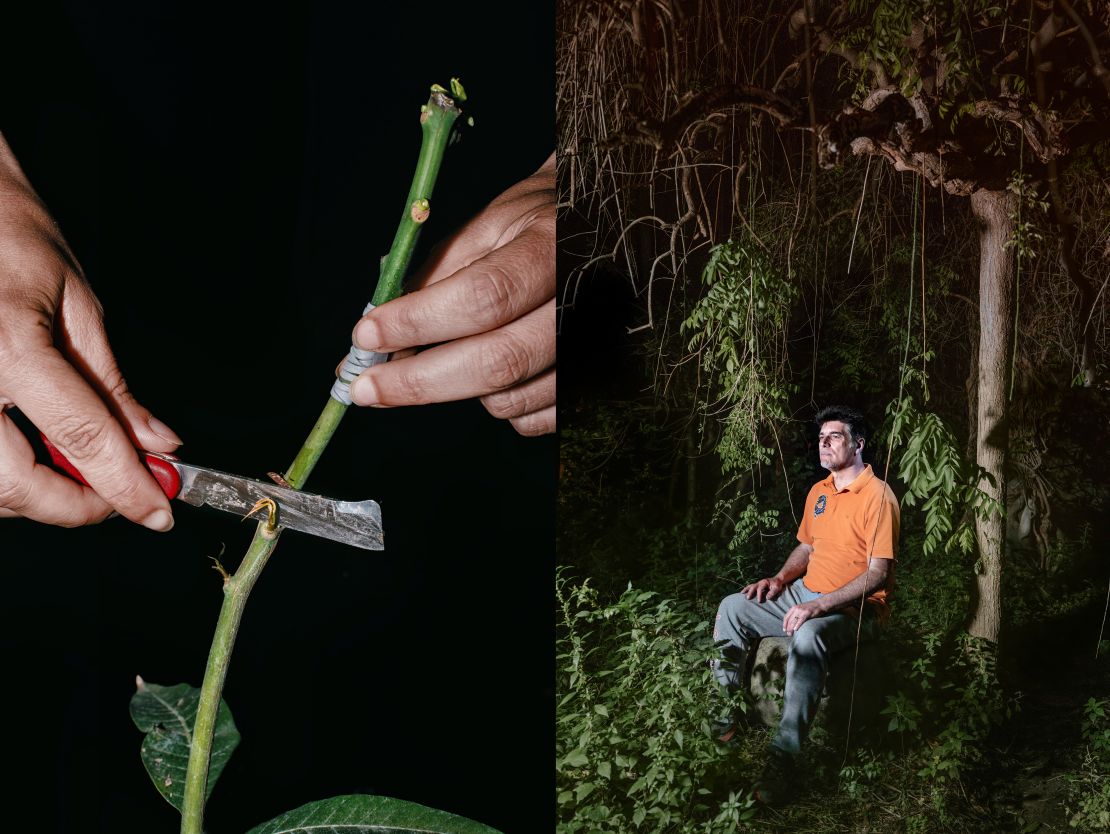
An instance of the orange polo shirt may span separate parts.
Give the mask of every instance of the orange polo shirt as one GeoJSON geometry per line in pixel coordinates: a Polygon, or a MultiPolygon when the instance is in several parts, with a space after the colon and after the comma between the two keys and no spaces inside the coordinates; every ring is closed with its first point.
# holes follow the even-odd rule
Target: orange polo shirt
{"type": "MultiPolygon", "coordinates": [[[[876,476],[869,464],[845,489],[837,490],[832,475],[811,487],[797,535],[798,541],[813,546],[804,582],[811,591],[826,593],[836,590],[862,574],[867,569],[868,557],[892,559],[897,555],[900,515],[898,502],[888,485],[876,476]]],[[[878,606],[882,615],[887,611],[887,591],[884,587],[867,598],[878,606]]],[[[891,586],[892,572],[886,585],[891,586]]]]}

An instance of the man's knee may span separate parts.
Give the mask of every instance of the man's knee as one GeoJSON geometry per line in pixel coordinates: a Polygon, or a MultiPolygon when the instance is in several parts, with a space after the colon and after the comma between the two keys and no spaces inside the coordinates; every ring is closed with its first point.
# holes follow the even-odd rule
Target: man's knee
{"type": "Polygon", "coordinates": [[[727,639],[730,632],[734,630],[736,624],[744,622],[743,612],[750,601],[740,592],[727,596],[720,602],[714,623],[714,640],[727,639]],[[722,623],[730,624],[731,628],[726,631],[722,631],[722,623]]]}
{"type": "Polygon", "coordinates": [[[791,651],[801,653],[813,655],[826,655],[828,651],[828,645],[822,633],[824,630],[820,621],[815,619],[807,621],[795,631],[791,644],[791,651]]]}
{"type": "Polygon", "coordinates": [[[722,617],[727,616],[735,619],[742,612],[754,605],[759,605],[751,600],[741,592],[737,592],[726,597],[722,600],[719,606],[718,613],[722,617]]]}

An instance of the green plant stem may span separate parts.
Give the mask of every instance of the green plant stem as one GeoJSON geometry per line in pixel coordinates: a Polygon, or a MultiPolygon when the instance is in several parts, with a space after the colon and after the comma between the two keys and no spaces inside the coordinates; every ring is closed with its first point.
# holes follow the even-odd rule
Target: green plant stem
{"type": "MultiPolygon", "coordinates": [[[[261,522],[236,573],[224,581],[224,596],[206,668],[191,742],[182,812],[181,834],[202,834],[206,787],[217,715],[236,637],[248,597],[277,543],[281,528],[270,529],[267,520],[261,522]]],[[[415,173],[399,226],[389,253],[384,259],[373,300],[374,305],[380,305],[398,296],[421,226],[427,218],[427,207],[454,122],[461,112],[449,96],[433,88],[433,93],[421,112],[422,142],[415,173]]],[[[302,488],[337,428],[348,406],[330,398],[285,476],[286,481],[296,489],[302,488]]]]}
{"type": "Polygon", "coordinates": [[[218,711],[236,637],[249,594],[277,543],[280,527],[267,538],[264,532],[267,521],[261,521],[239,568],[224,584],[224,596],[207,663],[191,743],[182,810],[181,834],[200,834],[203,830],[203,816],[210,758],[218,711]]]}
{"type": "Polygon", "coordinates": [[[295,489],[301,489],[325,449],[347,410],[348,406],[330,397],[292,464],[284,476],[287,483],[295,489]]]}
{"type": "Polygon", "coordinates": [[[412,207],[418,200],[429,200],[451,133],[451,128],[461,112],[450,97],[439,91],[433,91],[428,103],[421,110],[421,121],[423,137],[420,157],[393,243],[383,263],[372,303],[379,306],[400,295],[402,283],[421,227],[427,216],[418,220],[413,217],[412,207]]]}

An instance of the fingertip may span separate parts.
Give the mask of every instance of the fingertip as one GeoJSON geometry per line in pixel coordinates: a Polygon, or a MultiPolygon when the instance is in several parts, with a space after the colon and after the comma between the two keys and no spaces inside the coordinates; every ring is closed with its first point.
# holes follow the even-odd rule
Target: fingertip
{"type": "Polygon", "coordinates": [[[556,429],[556,423],[555,408],[552,406],[542,410],[510,418],[509,421],[518,434],[527,437],[535,437],[553,433],[556,429]]]}
{"type": "Polygon", "coordinates": [[[141,522],[142,525],[156,532],[166,532],[173,528],[174,522],[172,514],[168,509],[157,509],[145,517],[141,522]]]}
{"type": "Polygon", "coordinates": [[[147,419],[147,425],[154,434],[176,447],[182,445],[183,441],[169,426],[157,418],[152,415],[147,419]]]}
{"type": "Polygon", "coordinates": [[[380,400],[375,383],[369,374],[363,373],[350,385],[350,395],[353,403],[360,406],[372,406],[380,404],[380,400]]]}
{"type": "Polygon", "coordinates": [[[155,417],[149,410],[132,400],[121,407],[124,419],[124,424],[130,440],[142,449],[162,453],[166,453],[176,450],[183,442],[179,435],[164,422],[155,417]]]}
{"type": "Polygon", "coordinates": [[[352,337],[353,344],[360,349],[378,351],[381,345],[381,336],[380,329],[374,321],[365,317],[355,326],[352,337]]]}

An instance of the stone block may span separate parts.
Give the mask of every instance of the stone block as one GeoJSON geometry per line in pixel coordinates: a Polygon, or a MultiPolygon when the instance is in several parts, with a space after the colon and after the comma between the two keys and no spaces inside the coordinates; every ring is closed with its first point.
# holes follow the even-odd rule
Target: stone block
{"type": "MultiPolygon", "coordinates": [[[[852,733],[877,726],[887,690],[887,677],[880,642],[873,639],[860,643],[857,662],[854,647],[834,654],[831,659],[824,691],[813,727],[822,727],[831,733],[842,735],[847,728],[850,711],[852,733]],[[853,666],[856,678],[854,701],[852,690],[853,666]]],[[[776,727],[781,714],[783,685],[785,680],[787,656],[791,642],[789,637],[768,637],[760,640],[756,650],[750,653],[748,673],[748,687],[758,716],[767,726],[776,727]]]]}

